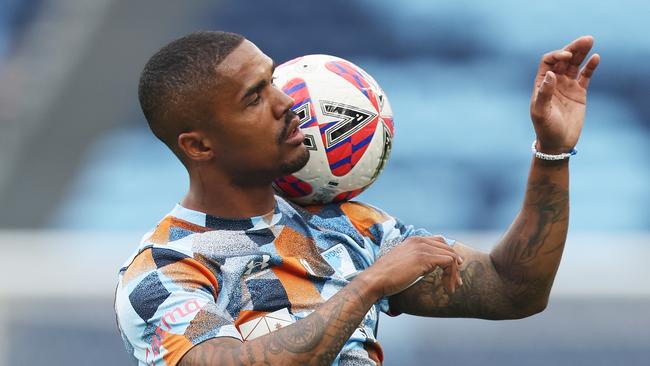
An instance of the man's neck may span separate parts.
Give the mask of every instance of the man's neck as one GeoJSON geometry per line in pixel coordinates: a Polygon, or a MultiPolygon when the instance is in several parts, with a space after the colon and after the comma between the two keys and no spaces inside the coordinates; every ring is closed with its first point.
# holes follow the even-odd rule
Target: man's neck
{"type": "Polygon", "coordinates": [[[275,206],[275,201],[274,192],[271,184],[260,186],[250,186],[244,187],[236,186],[231,183],[223,183],[215,182],[210,179],[193,179],[190,176],[190,188],[188,192],[182,200],[181,205],[186,208],[219,217],[228,218],[244,218],[263,215],[273,210],[275,206]]]}

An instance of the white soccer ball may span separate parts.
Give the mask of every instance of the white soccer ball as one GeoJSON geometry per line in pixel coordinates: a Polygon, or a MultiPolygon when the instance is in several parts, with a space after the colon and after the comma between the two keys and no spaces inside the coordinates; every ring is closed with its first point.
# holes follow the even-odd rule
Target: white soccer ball
{"type": "Polygon", "coordinates": [[[275,84],[295,100],[294,111],[300,117],[300,127],[305,136],[305,143],[311,155],[306,166],[296,173],[276,180],[273,185],[278,194],[302,205],[343,201],[348,200],[358,195],[377,179],[388,159],[394,134],[393,115],[388,99],[378,83],[361,68],[346,60],[328,55],[307,55],[287,62],[277,67],[274,73],[275,84]]]}

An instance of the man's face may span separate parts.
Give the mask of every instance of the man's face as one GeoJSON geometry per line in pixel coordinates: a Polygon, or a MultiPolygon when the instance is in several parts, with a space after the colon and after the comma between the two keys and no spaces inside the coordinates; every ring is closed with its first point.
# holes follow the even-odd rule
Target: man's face
{"type": "Polygon", "coordinates": [[[304,136],[298,127],[299,120],[290,109],[293,105],[294,101],[272,84],[273,61],[250,42],[246,40],[223,60],[217,69],[220,75],[220,80],[216,90],[214,112],[216,121],[211,138],[216,142],[214,148],[219,166],[232,176],[234,182],[241,185],[254,184],[268,184],[274,179],[296,171],[303,167],[309,159],[309,154],[303,143],[304,136]]]}

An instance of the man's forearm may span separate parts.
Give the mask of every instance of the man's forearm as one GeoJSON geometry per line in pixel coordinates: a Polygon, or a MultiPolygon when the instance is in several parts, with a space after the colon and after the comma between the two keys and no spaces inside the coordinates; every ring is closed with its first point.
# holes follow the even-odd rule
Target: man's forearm
{"type": "Polygon", "coordinates": [[[529,177],[523,207],[501,241],[492,251],[490,255],[496,269],[503,282],[514,307],[525,313],[533,313],[541,311],[546,305],[552,284],[561,259],[568,228],[569,214],[569,175],[568,160],[556,161],[546,161],[534,158],[529,177]]]}
{"type": "Polygon", "coordinates": [[[203,365],[330,365],[371,307],[378,300],[378,296],[372,293],[367,283],[360,277],[354,280],[311,314],[291,325],[250,341],[242,343],[236,342],[206,342],[184,356],[180,365],[184,366],[203,365]]]}

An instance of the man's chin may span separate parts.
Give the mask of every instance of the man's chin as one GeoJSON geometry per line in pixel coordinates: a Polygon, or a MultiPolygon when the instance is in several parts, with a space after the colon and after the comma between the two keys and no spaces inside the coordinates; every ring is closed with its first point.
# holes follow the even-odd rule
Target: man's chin
{"type": "Polygon", "coordinates": [[[292,160],[282,165],[280,169],[282,175],[288,175],[296,172],[303,168],[308,162],[310,157],[310,153],[303,144],[302,146],[302,153],[292,160]]]}

